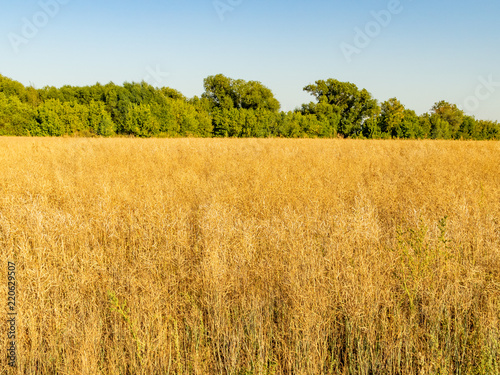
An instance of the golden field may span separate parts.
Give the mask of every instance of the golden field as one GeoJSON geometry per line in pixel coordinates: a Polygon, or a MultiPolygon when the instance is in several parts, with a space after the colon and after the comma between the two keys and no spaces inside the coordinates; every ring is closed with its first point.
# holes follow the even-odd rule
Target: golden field
{"type": "Polygon", "coordinates": [[[500,142],[241,139],[150,139],[0,138],[0,238],[2,277],[0,300],[7,305],[7,261],[16,261],[17,293],[17,368],[7,367],[7,324],[2,324],[3,349],[0,355],[0,374],[500,374],[500,142]]]}

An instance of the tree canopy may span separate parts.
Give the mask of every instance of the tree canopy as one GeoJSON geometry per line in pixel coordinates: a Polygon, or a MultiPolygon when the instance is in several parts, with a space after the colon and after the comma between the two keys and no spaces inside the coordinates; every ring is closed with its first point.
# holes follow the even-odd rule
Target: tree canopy
{"type": "Polygon", "coordinates": [[[466,114],[454,104],[443,101],[436,102],[427,114],[418,115],[412,110],[407,108],[396,98],[391,98],[379,104],[366,89],[359,89],[355,84],[334,79],[320,80],[303,88],[316,99],[292,111],[280,112],[280,104],[271,90],[260,82],[229,78],[221,74],[205,77],[202,97],[188,98],[173,88],[152,86],[145,82],[125,82],[122,86],[112,83],[78,87],[68,85],[58,88],[51,86],[36,89],[0,75],[0,135],[31,136],[59,136],[68,135],[91,136],[182,137],[314,137],[389,138],[478,139],[500,139],[500,124],[495,121],[478,120],[466,114]]]}
{"type": "Polygon", "coordinates": [[[217,108],[229,110],[233,108],[238,109],[267,110],[273,112],[278,112],[280,108],[280,104],[271,91],[261,83],[257,81],[246,81],[239,79],[237,80],[229,78],[221,74],[205,78],[204,83],[205,93],[201,96],[209,100],[212,108],[217,108]]]}
{"type": "MultiPolygon", "coordinates": [[[[315,97],[319,104],[326,107],[330,107],[333,112],[339,116],[338,133],[344,136],[358,136],[362,131],[362,127],[365,121],[376,114],[378,110],[377,102],[366,89],[359,90],[356,85],[349,82],[342,82],[332,79],[325,80],[319,80],[314,84],[305,87],[304,91],[308,92],[315,97]]],[[[318,107],[310,105],[309,112],[315,113],[318,107]]]]}

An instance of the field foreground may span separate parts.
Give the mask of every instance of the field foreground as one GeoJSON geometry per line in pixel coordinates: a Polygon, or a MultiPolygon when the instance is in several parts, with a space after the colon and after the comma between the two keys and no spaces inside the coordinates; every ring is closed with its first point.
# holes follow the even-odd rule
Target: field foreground
{"type": "MultiPolygon", "coordinates": [[[[447,374],[500,374],[500,142],[313,140],[145,139],[0,138],[0,271],[6,276],[8,260],[16,262],[17,290],[17,370],[7,367],[6,348],[0,355],[0,373],[11,374],[447,374]]],[[[2,276],[0,300],[7,305],[7,278],[2,276]]],[[[7,348],[7,325],[2,323],[1,336],[7,348]]]]}

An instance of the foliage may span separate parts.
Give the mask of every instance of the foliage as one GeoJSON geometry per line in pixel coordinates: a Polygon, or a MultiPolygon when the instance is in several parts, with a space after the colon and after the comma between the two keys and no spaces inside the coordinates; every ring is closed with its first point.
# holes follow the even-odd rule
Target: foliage
{"type": "Polygon", "coordinates": [[[392,98],[381,104],[381,114],[378,120],[379,122],[380,131],[393,138],[420,138],[423,132],[419,125],[419,119],[415,112],[407,109],[395,98],[392,98]]]}
{"type": "Polygon", "coordinates": [[[66,85],[59,88],[48,86],[37,90],[0,75],[0,135],[33,136],[58,136],[71,135],[105,137],[122,135],[144,137],[278,137],[343,138],[458,139],[500,139],[500,123],[493,121],[479,120],[467,115],[456,106],[445,101],[437,102],[430,111],[419,116],[412,110],[408,109],[395,97],[379,104],[366,89],[360,89],[354,84],[333,79],[319,80],[303,89],[315,97],[316,101],[304,104],[294,111],[280,112],[280,104],[270,89],[260,82],[229,78],[221,74],[205,77],[202,97],[187,98],[177,90],[167,87],[154,87],[145,82],[126,82],[120,86],[113,83],[79,87],[66,85]]]}
{"type": "Polygon", "coordinates": [[[29,105],[21,101],[18,96],[6,96],[4,92],[0,92],[0,135],[29,135],[28,131],[35,115],[35,110],[29,105]]]}
{"type": "MultiPolygon", "coordinates": [[[[376,101],[366,89],[359,90],[356,85],[348,82],[343,82],[333,79],[328,79],[327,81],[319,80],[314,84],[305,87],[304,91],[308,92],[314,96],[321,105],[331,107],[331,111],[340,117],[338,128],[338,133],[346,137],[359,135],[362,131],[362,126],[365,121],[375,115],[379,109],[376,101]]],[[[314,113],[321,110],[316,106],[309,105],[307,112],[314,113]]]]}
{"type": "Polygon", "coordinates": [[[207,77],[204,81],[205,92],[203,97],[208,99],[212,108],[231,109],[251,109],[256,110],[260,109],[275,112],[279,110],[280,106],[279,102],[275,99],[271,91],[259,82],[253,81],[236,80],[226,77],[221,74],[207,77]]]}

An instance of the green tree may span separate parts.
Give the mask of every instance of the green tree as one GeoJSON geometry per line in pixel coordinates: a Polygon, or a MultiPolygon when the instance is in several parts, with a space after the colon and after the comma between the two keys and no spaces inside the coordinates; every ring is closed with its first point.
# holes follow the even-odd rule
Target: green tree
{"type": "Polygon", "coordinates": [[[187,101],[186,97],[181,93],[177,90],[167,87],[163,87],[158,91],[160,91],[162,95],[166,98],[170,98],[171,99],[187,101]]]}
{"type": "Polygon", "coordinates": [[[475,118],[471,116],[464,116],[463,121],[458,132],[457,138],[462,139],[477,139],[477,122],[475,118]]]}
{"type": "Polygon", "coordinates": [[[235,105],[239,108],[257,110],[264,110],[276,113],[280,108],[280,104],[278,100],[274,98],[272,91],[261,83],[257,81],[249,81],[247,82],[240,80],[236,83],[236,88],[240,102],[235,105]]]}
{"type": "Polygon", "coordinates": [[[391,98],[381,104],[381,115],[379,119],[380,128],[383,133],[387,133],[390,137],[395,138],[403,138],[402,124],[404,120],[405,114],[405,107],[395,98],[391,98]]]}
{"type": "Polygon", "coordinates": [[[479,120],[477,123],[477,136],[476,134],[477,139],[492,140],[500,140],[500,125],[498,122],[486,120],[479,120]]]}
{"type": "Polygon", "coordinates": [[[447,121],[443,119],[437,114],[432,114],[429,119],[430,120],[431,130],[430,135],[432,139],[450,139],[451,137],[450,125],[447,121]]]}
{"type": "Polygon", "coordinates": [[[424,138],[424,132],[420,125],[419,117],[416,115],[415,111],[409,109],[405,109],[404,114],[403,121],[401,125],[402,132],[403,138],[408,138],[412,139],[417,138],[424,138]]]}
{"type": "Polygon", "coordinates": [[[116,127],[112,120],[111,116],[106,110],[104,102],[91,100],[88,106],[88,125],[90,129],[94,134],[107,137],[115,134],[116,127]]]}
{"type": "Polygon", "coordinates": [[[239,84],[232,79],[218,73],[217,75],[208,77],[204,79],[204,87],[205,91],[201,96],[209,101],[211,109],[216,108],[228,110],[236,108],[239,102],[239,99],[236,87],[239,84]]]}
{"type": "MultiPolygon", "coordinates": [[[[378,106],[377,102],[366,89],[359,90],[356,85],[348,82],[342,82],[332,79],[325,80],[317,80],[315,84],[304,87],[304,91],[308,92],[316,98],[317,102],[323,105],[328,105],[332,107],[332,112],[338,115],[339,120],[338,129],[338,133],[344,136],[355,136],[362,133],[362,126],[364,122],[378,112],[378,106]]],[[[310,105],[307,110],[311,113],[318,108],[310,105]]]]}
{"type": "Polygon", "coordinates": [[[74,102],[66,102],[62,103],[62,106],[58,106],[57,109],[58,113],[57,114],[62,124],[63,129],[62,133],[66,135],[78,134],[88,136],[93,135],[89,130],[89,108],[86,106],[73,101],[74,102]]]}
{"type": "Polygon", "coordinates": [[[3,92],[0,92],[0,135],[29,135],[28,131],[34,120],[35,115],[35,111],[28,103],[24,103],[15,95],[7,97],[3,92]]]}
{"type": "Polygon", "coordinates": [[[396,98],[392,98],[382,103],[380,116],[378,120],[381,132],[387,134],[388,137],[395,138],[418,138],[423,136],[422,128],[420,129],[419,119],[413,110],[408,110],[396,98]]]}
{"type": "Polygon", "coordinates": [[[431,115],[434,114],[438,116],[442,120],[448,123],[449,131],[448,130],[449,135],[448,136],[452,138],[459,138],[459,131],[462,124],[464,120],[464,112],[458,108],[455,104],[451,104],[443,100],[442,101],[435,103],[431,110],[431,115]]]}
{"type": "Polygon", "coordinates": [[[286,113],[282,112],[279,117],[277,122],[277,126],[276,133],[273,135],[280,137],[293,138],[297,138],[303,136],[303,135],[300,123],[300,118],[303,116],[301,112],[294,112],[290,111],[286,113]]]}
{"type": "Polygon", "coordinates": [[[215,107],[212,111],[211,115],[213,120],[213,133],[215,136],[230,137],[241,137],[243,129],[243,124],[240,118],[240,110],[233,108],[219,108],[215,107]]]}
{"type": "Polygon", "coordinates": [[[314,136],[331,138],[336,136],[338,131],[339,125],[341,120],[341,116],[334,106],[330,104],[325,101],[322,101],[318,103],[312,103],[302,105],[301,113],[305,116],[309,116],[311,115],[316,116],[317,125],[314,127],[318,129],[314,132],[314,136]]]}
{"type": "Polygon", "coordinates": [[[388,133],[383,133],[380,124],[379,118],[372,117],[372,118],[367,119],[363,125],[363,129],[362,133],[364,138],[371,139],[377,139],[390,137],[388,133]]]}
{"type": "Polygon", "coordinates": [[[250,109],[257,110],[261,109],[276,112],[280,109],[280,103],[274,97],[272,91],[257,81],[253,81],[235,80],[227,77],[221,74],[205,78],[204,83],[205,92],[202,95],[202,97],[208,99],[211,108],[219,108],[228,110],[232,108],[241,109],[250,109]]]}
{"type": "Polygon", "coordinates": [[[156,118],[159,123],[159,134],[162,136],[171,137],[175,137],[180,135],[180,126],[175,116],[173,108],[173,100],[169,100],[163,105],[158,104],[154,103],[150,105],[152,115],[156,118]]]}
{"type": "Polygon", "coordinates": [[[204,137],[211,136],[212,132],[212,120],[208,113],[201,106],[199,107],[181,99],[172,101],[172,109],[179,135],[184,136],[193,136],[197,137],[199,136],[204,137]]]}
{"type": "Polygon", "coordinates": [[[154,136],[159,134],[160,126],[156,118],[151,111],[151,107],[147,104],[132,104],[126,120],[124,130],[126,134],[133,135],[141,137],[149,137],[154,136]]]}
{"type": "Polygon", "coordinates": [[[0,74],[0,93],[3,93],[7,97],[13,96],[17,97],[20,101],[24,103],[28,102],[28,93],[24,85],[19,82],[6,77],[0,74]]]}
{"type": "Polygon", "coordinates": [[[49,99],[40,105],[37,109],[35,116],[35,121],[31,125],[29,129],[29,134],[36,136],[61,136],[66,134],[66,125],[62,117],[64,110],[63,103],[57,99],[49,99]]]}

